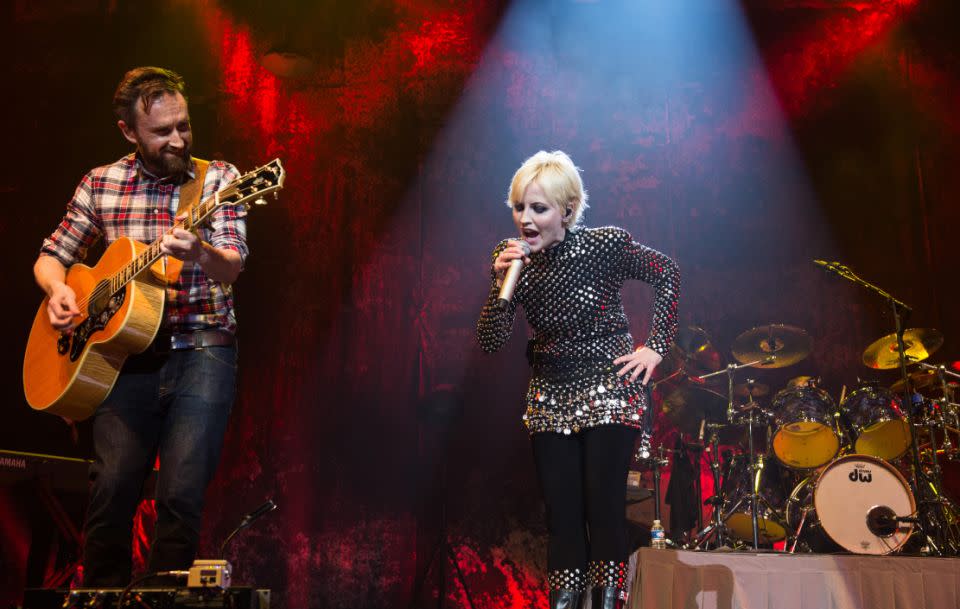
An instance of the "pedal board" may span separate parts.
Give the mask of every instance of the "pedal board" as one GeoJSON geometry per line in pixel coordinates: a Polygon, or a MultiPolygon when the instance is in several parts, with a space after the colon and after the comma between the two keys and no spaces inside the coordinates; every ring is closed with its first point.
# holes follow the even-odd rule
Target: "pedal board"
{"type": "Polygon", "coordinates": [[[134,588],[127,593],[123,600],[123,604],[119,604],[123,588],[96,589],[92,588],[70,589],[26,589],[22,609],[140,609],[147,607],[154,609],[192,609],[196,608],[213,609],[270,609],[270,590],[245,587],[233,587],[226,589],[198,589],[167,587],[163,588],[134,588]]]}

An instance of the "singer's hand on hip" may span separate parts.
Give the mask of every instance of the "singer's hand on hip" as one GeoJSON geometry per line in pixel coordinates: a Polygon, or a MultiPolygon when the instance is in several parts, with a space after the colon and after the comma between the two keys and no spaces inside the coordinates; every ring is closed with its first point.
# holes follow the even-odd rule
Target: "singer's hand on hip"
{"type": "Polygon", "coordinates": [[[508,241],[507,247],[501,251],[494,263],[494,270],[500,282],[509,268],[513,260],[521,259],[524,265],[530,264],[530,260],[529,256],[525,255],[524,251],[519,241],[508,241]]]}
{"type": "Polygon", "coordinates": [[[631,353],[619,357],[612,361],[615,365],[626,364],[617,372],[618,376],[623,376],[630,373],[630,381],[633,382],[639,378],[641,373],[643,373],[643,378],[642,382],[645,386],[649,381],[655,369],[662,361],[663,357],[655,351],[647,347],[643,347],[631,353]]]}

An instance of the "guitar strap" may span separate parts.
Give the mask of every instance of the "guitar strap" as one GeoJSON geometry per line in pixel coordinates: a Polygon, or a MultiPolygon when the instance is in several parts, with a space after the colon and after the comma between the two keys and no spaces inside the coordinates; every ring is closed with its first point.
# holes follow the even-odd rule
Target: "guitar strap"
{"type": "MultiPolygon", "coordinates": [[[[208,161],[192,157],[195,164],[194,177],[181,185],[178,207],[175,215],[179,215],[190,208],[199,204],[207,171],[210,163],[208,161]]],[[[170,260],[165,256],[163,260],[163,278],[168,284],[176,282],[182,268],[182,262],[170,260]]]]}
{"type": "Polygon", "coordinates": [[[206,173],[209,166],[209,161],[199,159],[194,157],[195,169],[194,178],[182,184],[180,188],[180,195],[178,208],[176,214],[180,214],[190,207],[199,203],[203,188],[206,173]]]}

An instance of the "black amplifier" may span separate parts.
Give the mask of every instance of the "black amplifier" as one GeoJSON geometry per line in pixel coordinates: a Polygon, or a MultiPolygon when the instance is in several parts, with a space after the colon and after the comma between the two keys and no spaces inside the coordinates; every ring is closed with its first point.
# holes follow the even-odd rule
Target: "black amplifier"
{"type": "Polygon", "coordinates": [[[270,609],[270,590],[245,587],[233,587],[226,589],[194,589],[169,587],[165,588],[135,588],[127,592],[121,605],[119,600],[124,589],[116,588],[96,589],[92,588],[70,589],[26,589],[22,609],[141,609],[147,607],[154,609],[192,609],[196,608],[213,609],[270,609]]]}

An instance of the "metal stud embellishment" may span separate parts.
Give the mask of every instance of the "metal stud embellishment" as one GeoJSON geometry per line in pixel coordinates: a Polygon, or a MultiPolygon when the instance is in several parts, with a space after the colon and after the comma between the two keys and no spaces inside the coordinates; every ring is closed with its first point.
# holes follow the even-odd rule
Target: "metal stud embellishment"
{"type": "Polygon", "coordinates": [[[583,591],[586,589],[587,581],[586,575],[582,570],[578,569],[566,570],[555,570],[548,573],[547,580],[549,588],[553,590],[562,590],[583,591]]]}
{"type": "MultiPolygon", "coordinates": [[[[495,280],[477,326],[477,337],[485,352],[497,351],[513,332],[517,305],[521,306],[534,335],[528,351],[533,368],[523,420],[529,432],[576,433],[585,428],[614,423],[639,429],[648,400],[641,384],[618,376],[612,360],[635,349],[619,291],[627,279],[638,279],[653,285],[655,292],[651,333],[645,345],[665,355],[677,332],[677,300],[680,288],[677,267],[667,256],[634,242],[627,232],[615,227],[592,229],[574,229],[556,246],[531,256],[531,263],[524,268],[511,305],[501,310],[496,304],[498,289],[495,280]]],[[[502,242],[493,253],[494,260],[507,242],[502,242]]]]}
{"type": "Polygon", "coordinates": [[[604,586],[624,589],[626,585],[627,570],[628,566],[626,562],[608,561],[604,562],[598,561],[591,561],[588,565],[587,576],[590,585],[600,587],[604,586]]]}

